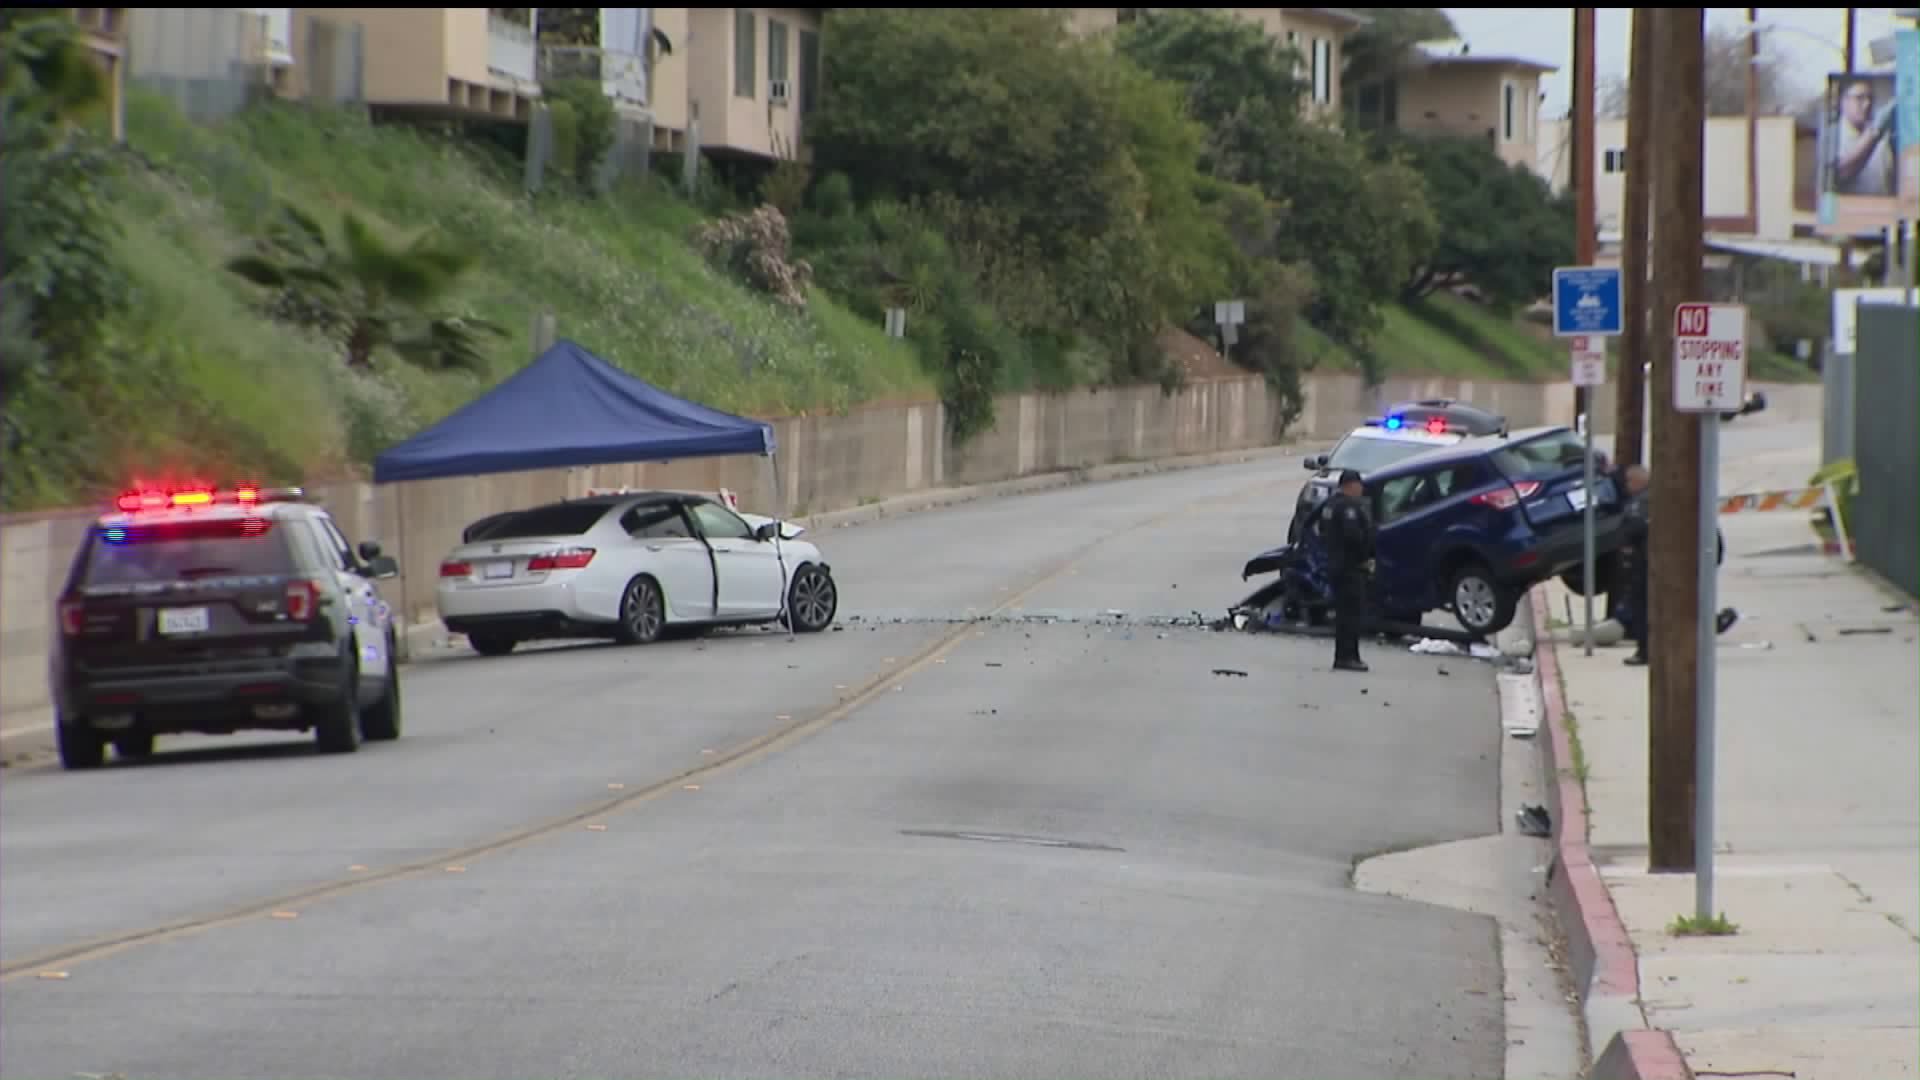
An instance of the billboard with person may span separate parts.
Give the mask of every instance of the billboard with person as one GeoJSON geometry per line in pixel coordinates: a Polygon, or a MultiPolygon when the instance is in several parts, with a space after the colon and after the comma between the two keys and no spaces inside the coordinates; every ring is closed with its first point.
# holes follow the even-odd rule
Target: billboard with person
{"type": "Polygon", "coordinates": [[[1820,122],[1817,180],[1820,232],[1853,236],[1879,232],[1900,219],[1915,216],[1920,199],[1920,176],[1915,167],[1917,146],[1904,140],[1894,72],[1830,74],[1820,122]]]}

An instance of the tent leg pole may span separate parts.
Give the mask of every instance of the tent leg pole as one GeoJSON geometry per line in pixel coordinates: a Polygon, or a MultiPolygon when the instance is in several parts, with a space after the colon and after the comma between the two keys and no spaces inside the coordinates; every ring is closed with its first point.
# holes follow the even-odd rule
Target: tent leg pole
{"type": "MultiPolygon", "coordinates": [[[[399,655],[396,660],[411,660],[411,633],[410,577],[403,566],[399,582],[400,600],[399,625],[396,635],[399,655]]],[[[402,484],[395,486],[396,518],[396,540],[402,560],[407,558],[405,497],[406,487],[402,484]]]]}
{"type": "Polygon", "coordinates": [[[775,498],[775,511],[776,530],[774,541],[782,575],[781,616],[791,642],[795,636],[791,612],[788,605],[790,592],[780,533],[784,530],[786,501],[781,478],[777,452],[772,452],[766,455],[770,464],[775,498]]]}

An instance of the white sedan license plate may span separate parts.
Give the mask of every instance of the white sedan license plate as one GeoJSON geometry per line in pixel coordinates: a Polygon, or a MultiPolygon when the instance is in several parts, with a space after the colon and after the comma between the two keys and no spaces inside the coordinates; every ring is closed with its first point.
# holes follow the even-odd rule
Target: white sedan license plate
{"type": "Polygon", "coordinates": [[[511,578],[514,572],[514,563],[510,561],[499,561],[486,564],[483,570],[484,577],[488,580],[497,580],[511,578]]]}
{"type": "Polygon", "coordinates": [[[1584,508],[1587,502],[1587,491],[1583,488],[1577,488],[1567,492],[1567,498],[1573,509],[1580,510],[1584,508]]]}
{"type": "Polygon", "coordinates": [[[159,614],[158,625],[161,635],[175,635],[207,632],[210,626],[209,612],[206,607],[190,608],[160,609],[159,614]]]}

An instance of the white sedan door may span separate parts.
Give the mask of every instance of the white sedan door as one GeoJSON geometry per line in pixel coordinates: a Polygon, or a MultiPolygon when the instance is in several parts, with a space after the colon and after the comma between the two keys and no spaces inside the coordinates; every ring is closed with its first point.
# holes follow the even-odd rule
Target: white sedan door
{"type": "Polygon", "coordinates": [[[655,503],[632,506],[619,520],[635,550],[634,564],[651,572],[661,582],[671,621],[700,621],[714,618],[713,565],[705,545],[694,534],[679,504],[655,503]]]}
{"type": "Polygon", "coordinates": [[[738,515],[716,503],[703,501],[691,504],[692,513],[714,554],[719,577],[719,619],[771,618],[781,611],[785,581],[775,544],[754,539],[751,528],[738,515]]]}

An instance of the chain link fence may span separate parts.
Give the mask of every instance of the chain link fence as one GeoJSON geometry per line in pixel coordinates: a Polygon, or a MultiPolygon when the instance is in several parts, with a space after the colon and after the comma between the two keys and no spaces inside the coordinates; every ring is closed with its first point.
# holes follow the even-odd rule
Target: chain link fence
{"type": "Polygon", "coordinates": [[[1873,304],[1859,306],[1857,354],[1854,369],[1854,430],[1873,434],[1855,442],[1859,489],[1852,506],[1851,530],[1857,558],[1910,595],[1920,600],[1920,426],[1914,423],[1913,409],[1920,396],[1920,306],[1873,304]]]}

